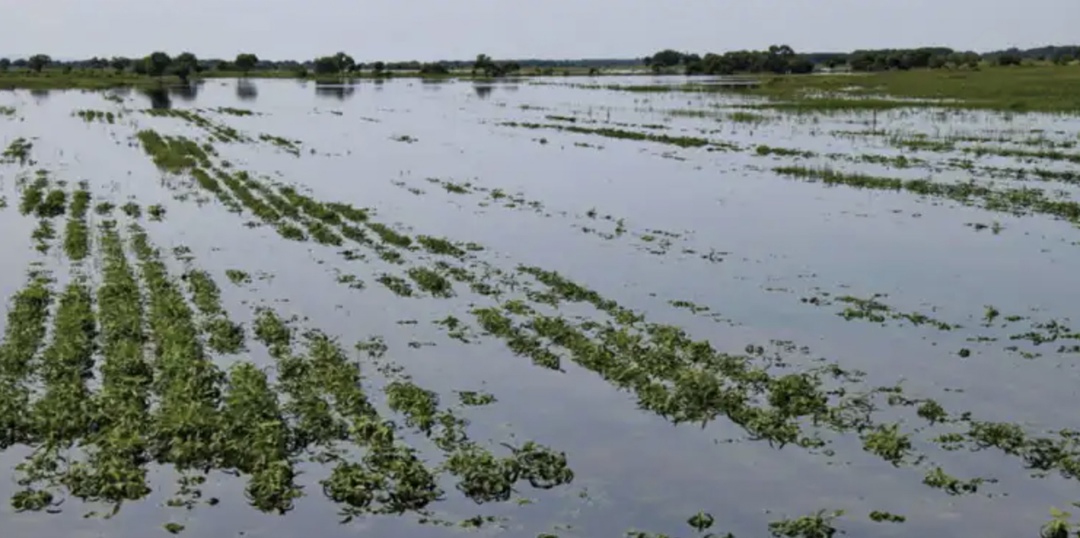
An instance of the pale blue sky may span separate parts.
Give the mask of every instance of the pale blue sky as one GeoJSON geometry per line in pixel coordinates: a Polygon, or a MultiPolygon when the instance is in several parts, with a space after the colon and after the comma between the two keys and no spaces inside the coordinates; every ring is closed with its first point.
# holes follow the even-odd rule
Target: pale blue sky
{"type": "Polygon", "coordinates": [[[345,50],[360,61],[466,59],[483,52],[497,58],[640,57],[666,47],[697,52],[758,48],[785,42],[799,51],[843,51],[859,48],[901,47],[939,45],[983,51],[1014,46],[1023,47],[1080,42],[1080,0],[533,0],[0,0],[0,54],[48,53],[56,57],[140,56],[157,49],[175,54],[188,49],[201,57],[231,57],[242,50],[270,59],[306,59],[345,50]]]}

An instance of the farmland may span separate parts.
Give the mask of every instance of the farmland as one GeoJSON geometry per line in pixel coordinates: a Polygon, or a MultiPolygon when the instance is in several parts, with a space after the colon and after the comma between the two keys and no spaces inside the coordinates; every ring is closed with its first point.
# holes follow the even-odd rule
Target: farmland
{"type": "Polygon", "coordinates": [[[6,523],[13,533],[148,535],[389,535],[442,536],[476,531],[518,536],[802,536],[1028,535],[1073,524],[1050,510],[1076,501],[1080,441],[1068,403],[1075,401],[1080,313],[1070,292],[1080,258],[1079,122],[1066,91],[1041,101],[989,69],[976,87],[924,77],[919,85],[875,74],[854,88],[826,78],[777,79],[745,92],[670,83],[659,77],[541,77],[499,81],[392,79],[327,85],[310,81],[209,79],[188,87],[0,91],[0,293],[8,300],[0,324],[0,459],[6,523]]]}

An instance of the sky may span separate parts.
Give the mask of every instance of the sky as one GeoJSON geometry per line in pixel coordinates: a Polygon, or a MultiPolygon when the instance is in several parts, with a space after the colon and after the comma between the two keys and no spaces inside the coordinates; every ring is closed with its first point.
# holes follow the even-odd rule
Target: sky
{"type": "Polygon", "coordinates": [[[933,45],[980,51],[1080,43],[1080,0],[684,0],[68,0],[0,0],[0,55],[9,56],[43,53],[63,59],[99,56],[141,56],[158,49],[174,54],[188,50],[200,57],[232,58],[239,52],[252,52],[265,59],[309,59],[343,50],[360,61],[470,59],[483,52],[495,58],[636,58],[667,48],[699,53],[764,48],[772,44],[787,44],[803,52],[848,51],[859,48],[900,48],[933,45]]]}

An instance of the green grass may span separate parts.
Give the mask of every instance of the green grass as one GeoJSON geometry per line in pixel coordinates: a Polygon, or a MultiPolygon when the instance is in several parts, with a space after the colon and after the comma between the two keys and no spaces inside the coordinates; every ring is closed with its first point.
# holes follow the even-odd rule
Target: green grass
{"type": "Polygon", "coordinates": [[[917,70],[845,75],[781,76],[767,78],[759,88],[743,91],[748,95],[758,95],[787,102],[770,104],[765,106],[795,110],[821,110],[851,108],[884,109],[913,105],[893,100],[876,98],[882,96],[918,100],[917,105],[943,99],[961,101],[948,105],[954,107],[1010,111],[1071,112],[1080,111],[1080,69],[1076,66],[985,67],[978,70],[917,70]]]}

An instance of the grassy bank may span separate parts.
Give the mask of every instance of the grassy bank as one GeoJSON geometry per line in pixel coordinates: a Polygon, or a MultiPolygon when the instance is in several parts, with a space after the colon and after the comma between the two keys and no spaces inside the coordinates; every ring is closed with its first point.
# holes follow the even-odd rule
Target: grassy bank
{"type": "Polygon", "coordinates": [[[986,67],[979,70],[916,70],[861,74],[769,77],[758,89],[747,90],[748,94],[759,95],[789,102],[787,108],[824,108],[837,107],[860,108],[891,108],[903,104],[882,97],[927,101],[938,100],[960,100],[958,107],[982,109],[1051,112],[1080,112],[1080,66],[1048,66],[986,67]],[[861,99],[864,106],[860,107],[856,99],[861,99]]]}

